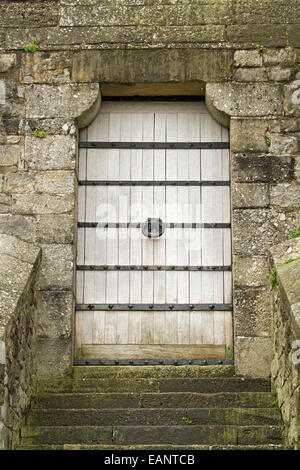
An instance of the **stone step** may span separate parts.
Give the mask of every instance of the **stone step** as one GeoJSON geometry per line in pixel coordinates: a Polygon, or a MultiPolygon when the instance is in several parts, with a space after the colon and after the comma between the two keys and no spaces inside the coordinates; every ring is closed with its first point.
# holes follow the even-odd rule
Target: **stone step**
{"type": "Polygon", "coordinates": [[[275,401],[274,395],[268,392],[240,392],[198,393],[181,392],[171,393],[67,393],[56,394],[52,393],[39,395],[32,407],[45,409],[50,408],[73,409],[99,408],[97,409],[110,408],[136,408],[140,407],[147,408],[198,408],[196,407],[205,408],[273,408],[275,401]]]}
{"type": "Polygon", "coordinates": [[[280,424],[281,418],[279,410],[272,408],[233,409],[229,408],[185,408],[153,409],[149,408],[129,409],[91,409],[40,409],[32,410],[29,416],[27,424],[31,426],[42,424],[45,426],[116,426],[118,425],[135,426],[163,426],[212,425],[273,425],[280,424]]]}
{"type": "Polygon", "coordinates": [[[94,445],[111,444],[128,446],[137,445],[178,445],[225,445],[249,445],[282,444],[282,432],[280,426],[242,426],[204,425],[184,426],[179,426],[67,426],[47,426],[25,427],[22,432],[22,446],[45,444],[49,445],[82,444],[94,445]]]}
{"type": "Polygon", "coordinates": [[[46,393],[95,392],[114,393],[119,392],[123,393],[130,392],[187,392],[210,393],[216,393],[220,391],[227,392],[259,391],[266,392],[270,392],[270,380],[258,378],[254,379],[235,377],[217,377],[215,378],[164,378],[160,379],[152,378],[106,378],[61,379],[49,379],[40,381],[38,385],[38,393],[46,393]]]}
{"type": "Polygon", "coordinates": [[[16,450],[127,450],[184,450],[232,450],[271,450],[289,450],[286,446],[279,444],[251,445],[175,445],[128,445],[124,446],[120,445],[94,445],[76,444],[54,445],[39,444],[41,445],[21,445],[16,448],[16,450]]]}
{"type": "Polygon", "coordinates": [[[174,366],[148,366],[74,366],[73,371],[73,378],[79,379],[86,378],[154,378],[158,379],[165,378],[190,378],[213,377],[230,377],[235,375],[235,369],[233,365],[201,366],[194,365],[174,366]]]}

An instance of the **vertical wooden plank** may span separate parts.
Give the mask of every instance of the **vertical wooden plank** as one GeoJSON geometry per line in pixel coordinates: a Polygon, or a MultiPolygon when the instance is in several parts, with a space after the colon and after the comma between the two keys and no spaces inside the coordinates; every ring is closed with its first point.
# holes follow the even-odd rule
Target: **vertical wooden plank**
{"type": "Polygon", "coordinates": [[[213,344],[225,344],[226,339],[225,338],[225,318],[224,313],[226,312],[218,311],[220,312],[214,312],[213,315],[214,326],[213,324],[214,331],[214,335],[213,344]]]}

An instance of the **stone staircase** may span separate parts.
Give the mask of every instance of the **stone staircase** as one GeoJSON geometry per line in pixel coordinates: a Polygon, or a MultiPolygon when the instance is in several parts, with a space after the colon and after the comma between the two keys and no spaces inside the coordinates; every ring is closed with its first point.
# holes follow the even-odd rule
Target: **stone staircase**
{"type": "Polygon", "coordinates": [[[277,407],[275,398],[270,391],[270,381],[265,379],[251,379],[234,376],[234,366],[116,366],[82,367],[78,366],[73,368],[73,376],[69,378],[43,380],[39,384],[37,396],[28,413],[22,432],[21,442],[18,449],[79,449],[165,449],[205,450],[226,449],[285,449],[282,438],[282,429],[280,413],[277,407]]]}

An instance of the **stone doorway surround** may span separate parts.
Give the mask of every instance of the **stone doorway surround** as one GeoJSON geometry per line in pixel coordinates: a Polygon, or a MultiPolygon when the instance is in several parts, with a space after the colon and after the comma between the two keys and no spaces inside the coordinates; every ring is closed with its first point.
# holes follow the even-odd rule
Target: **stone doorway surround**
{"type": "MultiPolygon", "coordinates": [[[[205,94],[207,107],[218,122],[230,127],[231,147],[234,324],[236,373],[249,376],[269,376],[272,355],[270,289],[266,277],[269,271],[267,249],[287,238],[290,229],[295,227],[299,219],[299,117],[299,79],[283,84],[280,77],[251,82],[243,81],[242,74],[261,64],[261,54],[258,50],[245,51],[188,49],[184,50],[85,50],[73,52],[72,65],[66,52],[39,52],[21,55],[20,78],[25,96],[15,98],[15,94],[23,93],[12,78],[5,80],[6,95],[9,100],[11,125],[18,118],[24,127],[23,135],[15,142],[7,140],[6,174],[2,181],[4,185],[4,204],[12,207],[1,217],[0,230],[37,244],[42,247],[42,264],[39,282],[38,347],[38,367],[40,376],[60,375],[68,372],[73,364],[74,301],[76,212],[77,190],[76,186],[78,129],[88,125],[101,107],[101,94],[205,94]],[[32,134],[37,126],[47,135],[39,139],[32,134]]],[[[7,129],[7,134],[18,135],[19,129],[7,129]]]]}

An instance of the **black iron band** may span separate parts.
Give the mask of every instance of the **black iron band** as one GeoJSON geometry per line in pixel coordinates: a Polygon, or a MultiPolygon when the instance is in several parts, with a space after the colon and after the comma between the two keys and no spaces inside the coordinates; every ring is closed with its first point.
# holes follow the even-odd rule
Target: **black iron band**
{"type": "Polygon", "coordinates": [[[78,185],[81,186],[230,186],[230,181],[183,181],[171,180],[167,181],[149,180],[132,181],[126,180],[78,180],[78,185]]]}
{"type": "Polygon", "coordinates": [[[185,365],[199,365],[203,366],[216,365],[230,365],[234,364],[234,360],[197,360],[199,359],[191,360],[181,360],[153,359],[138,359],[134,360],[130,359],[122,360],[112,360],[90,359],[83,359],[79,360],[75,360],[74,363],[75,366],[109,366],[118,365],[122,366],[128,365],[132,366],[163,365],[172,365],[176,366],[185,365]]]}
{"type": "Polygon", "coordinates": [[[77,311],[102,311],[100,310],[109,311],[175,311],[232,311],[232,304],[76,304],[75,309],[77,311]]]}
{"type": "Polygon", "coordinates": [[[192,266],[156,265],[77,265],[77,270],[80,271],[187,271],[185,272],[192,271],[226,272],[231,271],[231,266],[192,266]]]}
{"type": "MultiPolygon", "coordinates": [[[[231,223],[163,223],[164,228],[191,228],[195,229],[199,228],[212,229],[226,229],[231,228],[231,223]]],[[[78,222],[78,227],[81,228],[141,228],[142,224],[138,222],[136,223],[118,223],[110,222],[112,223],[104,222],[78,222]]]]}
{"type": "Polygon", "coordinates": [[[79,142],[79,148],[102,149],[229,149],[230,147],[229,142],[189,142],[191,143],[183,142],[144,142],[108,142],[91,141],[87,142],[79,142]]]}

